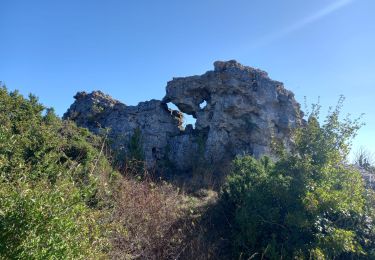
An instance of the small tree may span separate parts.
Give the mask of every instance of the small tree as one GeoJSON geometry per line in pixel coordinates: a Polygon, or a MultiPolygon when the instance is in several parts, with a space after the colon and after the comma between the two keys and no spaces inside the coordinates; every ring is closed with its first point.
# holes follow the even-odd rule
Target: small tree
{"type": "Polygon", "coordinates": [[[144,161],[144,153],[142,145],[142,134],[140,128],[136,128],[134,131],[133,135],[131,137],[129,142],[128,149],[129,153],[128,158],[130,160],[144,161]]]}
{"type": "Polygon", "coordinates": [[[145,175],[146,171],[145,159],[144,152],[142,145],[143,141],[142,140],[142,134],[140,129],[136,128],[128,143],[128,152],[126,160],[126,165],[125,172],[126,174],[130,174],[136,176],[142,177],[145,175]]]}

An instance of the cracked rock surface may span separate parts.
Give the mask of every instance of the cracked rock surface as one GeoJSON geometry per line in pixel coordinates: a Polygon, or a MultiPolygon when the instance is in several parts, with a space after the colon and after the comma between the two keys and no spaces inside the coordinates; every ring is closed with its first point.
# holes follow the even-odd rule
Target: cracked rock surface
{"type": "Polygon", "coordinates": [[[165,159],[178,170],[187,171],[192,169],[197,160],[203,160],[208,165],[220,171],[221,166],[231,161],[236,155],[246,153],[258,157],[267,154],[272,156],[271,141],[275,138],[288,146],[291,142],[290,137],[291,129],[301,126],[303,114],[292,92],[285,89],[282,83],[270,79],[266,72],[242,65],[236,61],[232,60],[226,62],[218,61],[214,63],[214,70],[198,76],[175,78],[167,83],[166,94],[162,101],[154,100],[139,103],[137,106],[127,106],[98,91],[88,94],[80,91],[75,97],[75,101],[64,116],[65,119],[70,119],[76,122],[79,126],[86,127],[91,131],[98,133],[101,127],[110,128],[110,136],[115,150],[122,150],[127,153],[127,144],[135,129],[140,128],[142,135],[142,145],[147,163],[151,168],[165,159]],[[189,125],[183,130],[181,112],[191,115],[196,119],[195,129],[189,125]],[[180,111],[168,109],[167,103],[174,103],[180,111]]]}
{"type": "Polygon", "coordinates": [[[167,105],[157,100],[152,100],[144,102],[140,102],[137,106],[128,106],[99,91],[95,91],[89,94],[85,92],[80,92],[76,94],[75,101],[64,115],[63,118],[75,121],[78,126],[84,127],[97,134],[105,128],[109,128],[109,134],[110,142],[114,150],[125,156],[128,151],[128,144],[136,129],[141,130],[141,138],[145,159],[149,166],[153,167],[157,160],[163,157],[169,137],[179,135],[182,119],[182,114],[176,111],[173,112],[168,109],[167,105]]]}

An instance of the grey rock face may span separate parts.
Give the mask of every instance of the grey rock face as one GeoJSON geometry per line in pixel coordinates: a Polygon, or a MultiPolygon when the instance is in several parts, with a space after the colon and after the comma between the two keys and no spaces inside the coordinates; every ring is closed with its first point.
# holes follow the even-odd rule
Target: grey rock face
{"type": "Polygon", "coordinates": [[[167,159],[179,170],[186,171],[192,168],[198,159],[204,159],[207,165],[212,165],[219,169],[225,163],[229,162],[238,154],[247,153],[259,157],[265,154],[271,154],[271,141],[275,138],[289,146],[291,129],[302,126],[302,112],[292,93],[284,88],[282,83],[270,79],[266,72],[242,65],[233,60],[226,62],[218,61],[214,63],[215,69],[200,76],[175,78],[167,84],[166,95],[162,101],[153,100],[141,103],[137,106],[127,106],[100,92],[87,93],[81,92],[75,96],[76,100],[64,116],[74,121],[80,126],[86,127],[93,132],[98,132],[101,126],[111,128],[110,136],[114,143],[113,149],[126,151],[127,143],[136,128],[140,129],[143,137],[142,144],[148,165],[153,166],[162,158],[167,159]],[[182,114],[178,111],[169,110],[166,104],[170,102],[174,103],[182,112],[192,115],[197,119],[194,130],[192,126],[182,127],[182,114]]]}
{"type": "Polygon", "coordinates": [[[126,154],[129,141],[138,127],[140,129],[142,137],[142,146],[147,163],[149,167],[153,167],[156,162],[164,156],[166,145],[171,136],[179,135],[182,122],[182,115],[177,111],[172,111],[168,109],[167,105],[157,100],[153,100],[139,103],[137,106],[127,106],[119,101],[115,100],[99,91],[96,91],[89,94],[80,91],[75,97],[76,100],[62,118],[73,120],[80,126],[87,128],[94,133],[98,133],[104,128],[110,128],[109,137],[112,142],[112,146],[116,151],[126,154]]]}
{"type": "Polygon", "coordinates": [[[242,153],[249,153],[257,157],[271,153],[270,148],[272,137],[284,141],[288,144],[290,135],[290,130],[301,125],[302,112],[299,105],[294,98],[294,94],[284,88],[282,83],[270,79],[266,72],[248,67],[243,66],[235,61],[222,62],[218,61],[214,63],[215,69],[202,75],[182,78],[176,78],[169,82],[166,89],[166,95],[163,101],[174,103],[182,112],[192,115],[197,119],[195,131],[208,131],[205,141],[204,155],[208,162],[214,164],[242,153]],[[206,102],[206,106],[201,109],[201,102],[206,102]]]}

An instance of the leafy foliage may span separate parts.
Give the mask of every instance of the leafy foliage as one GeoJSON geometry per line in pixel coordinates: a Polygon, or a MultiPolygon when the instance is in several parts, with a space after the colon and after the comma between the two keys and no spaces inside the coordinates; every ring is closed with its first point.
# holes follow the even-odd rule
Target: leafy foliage
{"type": "Polygon", "coordinates": [[[278,259],[285,258],[311,259],[356,258],[374,257],[374,205],[368,202],[371,195],[366,194],[362,178],[359,172],[348,165],[346,159],[350,149],[350,142],[361,125],[358,120],[340,119],[340,111],[343,99],[340,99],[338,106],[329,113],[323,125],[319,124],[319,107],[315,105],[305,127],[297,130],[294,136],[295,144],[291,153],[282,152],[278,161],[274,163],[267,157],[257,160],[249,156],[237,157],[233,163],[233,169],[222,192],[222,198],[227,204],[229,209],[233,210],[233,246],[237,256],[245,257],[278,259]]]}
{"type": "Polygon", "coordinates": [[[40,181],[32,185],[26,182],[12,183],[2,183],[0,191],[0,203],[1,207],[0,226],[0,256],[10,259],[83,259],[99,257],[101,253],[99,249],[101,249],[94,244],[103,242],[101,236],[101,231],[96,222],[98,218],[98,212],[88,208],[82,200],[79,190],[72,185],[68,180],[58,180],[52,188],[48,182],[40,181]]]}
{"type": "Polygon", "coordinates": [[[31,95],[26,99],[17,92],[8,92],[5,87],[0,87],[0,258],[20,258],[25,259],[66,258],[75,259],[100,258],[107,243],[98,223],[105,212],[98,209],[104,206],[103,198],[109,194],[103,183],[108,180],[112,173],[109,163],[103,159],[95,146],[99,146],[101,139],[92,135],[86,130],[76,127],[73,123],[61,121],[54,113],[52,109],[46,109],[40,104],[35,96],[31,95]],[[97,160],[97,164],[92,163],[97,160]]]}

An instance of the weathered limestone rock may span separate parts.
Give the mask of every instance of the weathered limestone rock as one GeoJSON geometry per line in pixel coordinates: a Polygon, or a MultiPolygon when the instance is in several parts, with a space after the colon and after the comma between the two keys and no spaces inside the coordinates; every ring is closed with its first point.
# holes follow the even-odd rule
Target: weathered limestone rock
{"type": "Polygon", "coordinates": [[[232,160],[238,154],[248,153],[258,157],[265,154],[271,154],[271,141],[275,138],[289,146],[291,129],[302,126],[302,112],[292,93],[284,88],[282,83],[270,79],[266,72],[242,65],[233,60],[226,62],[214,62],[215,69],[200,76],[187,77],[174,79],[167,84],[166,95],[162,101],[153,100],[140,103],[136,106],[127,106],[98,91],[88,94],[82,91],[75,96],[76,100],[64,116],[74,121],[80,126],[86,127],[90,130],[97,133],[101,127],[111,129],[110,134],[114,150],[123,150],[126,154],[127,144],[135,129],[140,128],[142,135],[142,145],[147,163],[151,167],[162,159],[167,160],[179,170],[187,171],[194,167],[198,160],[204,160],[207,165],[211,165],[218,170],[226,163],[232,160]],[[182,112],[192,115],[197,119],[195,129],[191,126],[182,129],[182,114],[178,111],[169,110],[166,104],[170,102],[174,103],[182,112]],[[204,108],[201,103],[206,103],[204,108]]]}
{"type": "Polygon", "coordinates": [[[167,105],[157,100],[153,100],[139,103],[137,106],[127,106],[119,101],[115,100],[99,91],[96,91],[89,94],[82,92],[77,93],[75,97],[76,100],[64,115],[64,119],[69,119],[74,121],[80,126],[87,128],[94,133],[98,133],[104,128],[109,128],[109,138],[111,139],[113,148],[118,152],[126,154],[128,147],[128,143],[136,128],[140,129],[142,137],[142,146],[145,155],[145,159],[152,168],[156,162],[164,156],[166,145],[171,136],[175,136],[179,134],[182,120],[182,115],[178,112],[169,110],[167,105]]]}
{"type": "MultiPolygon", "coordinates": [[[[257,157],[271,153],[270,148],[272,138],[276,138],[288,144],[290,136],[290,130],[302,124],[301,117],[303,116],[299,105],[294,98],[294,94],[284,88],[282,83],[270,79],[266,72],[241,65],[234,60],[226,62],[214,62],[215,69],[200,76],[196,76],[172,79],[168,84],[163,102],[173,102],[182,112],[192,115],[197,119],[195,132],[206,131],[207,135],[205,139],[204,155],[208,162],[214,164],[232,158],[237,154],[249,153],[257,157]],[[201,109],[200,104],[205,101],[207,105],[201,109]]],[[[173,156],[177,156],[180,152],[177,146],[173,156]]],[[[173,160],[182,160],[183,155],[173,160]]]]}

